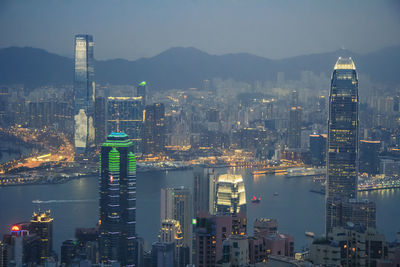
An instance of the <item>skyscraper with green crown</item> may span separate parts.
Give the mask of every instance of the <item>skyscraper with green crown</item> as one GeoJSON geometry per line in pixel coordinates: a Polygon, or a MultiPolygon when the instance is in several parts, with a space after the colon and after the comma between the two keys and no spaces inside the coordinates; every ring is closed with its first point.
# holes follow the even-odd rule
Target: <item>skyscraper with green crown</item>
{"type": "Polygon", "coordinates": [[[106,142],[102,144],[99,162],[99,172],[100,180],[99,187],[100,199],[99,232],[100,258],[102,263],[110,264],[119,262],[121,266],[136,266],[136,166],[136,159],[133,153],[133,144],[125,133],[111,133],[107,138],[106,142]]]}

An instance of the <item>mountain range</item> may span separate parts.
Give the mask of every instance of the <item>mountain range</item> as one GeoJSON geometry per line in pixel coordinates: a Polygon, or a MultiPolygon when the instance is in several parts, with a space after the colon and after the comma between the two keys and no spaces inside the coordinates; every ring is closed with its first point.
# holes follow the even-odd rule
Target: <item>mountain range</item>
{"type": "MultiPolygon", "coordinates": [[[[222,78],[223,79],[232,78],[238,81],[252,82],[257,81],[275,81],[278,72],[284,72],[285,79],[290,80],[299,79],[302,71],[311,71],[317,74],[324,73],[330,75],[338,56],[353,56],[359,74],[367,75],[375,82],[396,85],[400,83],[400,46],[386,48],[366,54],[360,54],[345,50],[340,50],[332,52],[298,56],[284,59],[274,60],[246,53],[242,53],[219,55],[212,55],[191,47],[187,48],[177,47],[171,48],[153,57],[140,59],[132,61],[122,59],[102,60],[95,60],[95,82],[103,84],[130,84],[135,85],[143,80],[147,81],[152,89],[157,90],[176,88],[183,89],[193,87],[200,87],[204,79],[222,78]]],[[[11,47],[0,49],[0,85],[24,84],[28,88],[44,85],[72,84],[74,59],[47,52],[42,49],[27,47],[11,47]]]]}

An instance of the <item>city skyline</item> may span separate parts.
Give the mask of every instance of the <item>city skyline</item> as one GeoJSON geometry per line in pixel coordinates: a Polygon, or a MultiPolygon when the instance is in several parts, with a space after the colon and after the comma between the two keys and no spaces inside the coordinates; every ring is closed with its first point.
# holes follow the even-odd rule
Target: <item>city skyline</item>
{"type": "Polygon", "coordinates": [[[42,44],[64,53],[67,44],[74,53],[73,59],[49,53],[40,49],[11,47],[0,50],[0,70],[7,78],[0,78],[0,189],[0,267],[29,265],[48,266],[194,267],[241,266],[286,267],[333,266],[386,267],[400,265],[400,237],[398,205],[400,198],[400,81],[396,73],[400,55],[399,14],[400,4],[390,0],[378,2],[318,2],[314,0],[293,1],[187,0],[132,2],[98,0],[30,3],[25,0],[17,3],[6,0],[0,4],[0,25],[6,16],[8,24],[0,30],[9,40],[0,42],[0,47],[12,42],[42,44]],[[202,49],[175,47],[151,58],[134,60],[101,60],[103,56],[117,54],[134,59],[173,43],[198,46],[202,49]],[[297,56],[306,49],[318,53],[322,49],[331,49],[341,44],[335,52],[297,56]],[[349,52],[343,46],[366,52],[391,45],[395,46],[363,55],[349,52]],[[270,60],[256,55],[277,57],[292,56],[288,59],[270,60]],[[10,18],[8,11],[21,10],[15,18],[10,18]],[[74,36],[74,42],[63,42],[67,36],[74,36]],[[39,16],[35,11],[44,7],[46,11],[39,16]],[[253,54],[242,53],[242,49],[251,50],[253,54]],[[26,31],[29,19],[32,30],[26,31]]]}

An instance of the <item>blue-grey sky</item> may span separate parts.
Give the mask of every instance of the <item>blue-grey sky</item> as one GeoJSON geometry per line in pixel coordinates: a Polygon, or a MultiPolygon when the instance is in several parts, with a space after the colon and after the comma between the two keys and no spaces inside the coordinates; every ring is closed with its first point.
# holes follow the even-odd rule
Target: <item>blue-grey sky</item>
{"type": "Polygon", "coordinates": [[[400,44],[400,1],[396,0],[0,0],[0,47],[17,46],[29,46],[41,48],[63,55],[73,55],[73,35],[79,33],[88,33],[94,35],[95,45],[95,57],[99,59],[119,58],[134,59],[153,56],[171,47],[178,46],[195,47],[212,54],[246,52],[270,58],[282,58],[299,55],[337,50],[342,47],[354,51],[364,53],[386,47],[400,44]]]}

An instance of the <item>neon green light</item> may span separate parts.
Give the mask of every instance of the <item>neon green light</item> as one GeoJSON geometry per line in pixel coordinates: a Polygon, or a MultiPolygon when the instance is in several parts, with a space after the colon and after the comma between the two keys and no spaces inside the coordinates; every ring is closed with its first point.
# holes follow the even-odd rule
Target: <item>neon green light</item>
{"type": "Polygon", "coordinates": [[[116,150],[118,149],[112,148],[110,152],[109,153],[109,170],[113,172],[119,172],[120,168],[120,153],[116,150]]]}
{"type": "Polygon", "coordinates": [[[140,86],[146,86],[146,81],[142,81],[139,85],[140,86]]]}
{"type": "Polygon", "coordinates": [[[195,218],[192,219],[192,224],[195,225],[197,224],[197,219],[195,218]]]}
{"type": "Polygon", "coordinates": [[[129,152],[128,155],[128,172],[131,173],[135,173],[136,171],[136,159],[135,155],[131,152],[129,152]]]}

